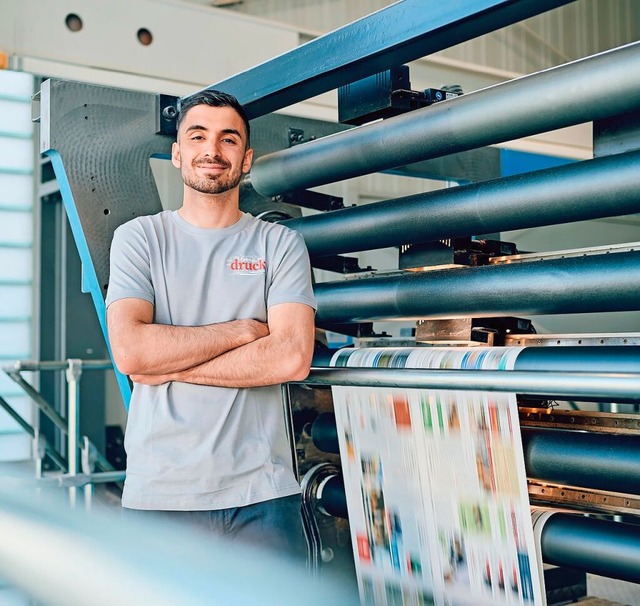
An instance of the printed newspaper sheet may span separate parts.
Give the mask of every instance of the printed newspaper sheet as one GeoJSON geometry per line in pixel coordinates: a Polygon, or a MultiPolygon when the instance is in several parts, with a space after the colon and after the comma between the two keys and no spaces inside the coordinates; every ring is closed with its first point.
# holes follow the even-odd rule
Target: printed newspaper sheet
{"type": "MultiPolygon", "coordinates": [[[[514,394],[483,392],[333,386],[333,392],[348,510],[360,595],[363,604],[522,605],[544,605],[543,581],[534,541],[517,408],[514,394]]],[[[520,348],[421,348],[341,349],[332,360],[332,366],[452,369],[512,369],[520,348]]]]}

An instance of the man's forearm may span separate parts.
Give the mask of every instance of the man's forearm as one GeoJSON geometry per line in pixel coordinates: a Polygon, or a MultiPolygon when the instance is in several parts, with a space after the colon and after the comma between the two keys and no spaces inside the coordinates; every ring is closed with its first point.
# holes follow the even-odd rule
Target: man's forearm
{"type": "Polygon", "coordinates": [[[252,320],[237,320],[230,322],[191,327],[141,323],[130,328],[131,333],[127,337],[127,345],[120,347],[116,359],[118,368],[126,374],[139,374],[158,375],[186,370],[261,338],[269,333],[265,324],[252,320]]]}
{"type": "Polygon", "coordinates": [[[311,347],[292,342],[285,342],[270,335],[266,337],[229,351],[202,364],[161,377],[132,376],[133,381],[150,384],[174,381],[221,387],[240,388],[257,387],[278,384],[289,381],[303,379],[308,373],[312,355],[313,334],[310,338],[311,347]]]}

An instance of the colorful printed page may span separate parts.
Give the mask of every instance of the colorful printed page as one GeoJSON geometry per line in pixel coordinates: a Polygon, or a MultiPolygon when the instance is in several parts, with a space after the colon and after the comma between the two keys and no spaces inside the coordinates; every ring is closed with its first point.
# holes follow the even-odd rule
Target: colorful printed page
{"type": "MultiPolygon", "coordinates": [[[[543,578],[536,553],[516,400],[512,393],[333,386],[333,394],[352,539],[361,600],[365,605],[516,605],[537,606],[545,604],[543,578]]],[[[512,369],[521,348],[395,348],[343,349],[333,357],[332,366],[341,367],[448,369],[512,369]]]]}

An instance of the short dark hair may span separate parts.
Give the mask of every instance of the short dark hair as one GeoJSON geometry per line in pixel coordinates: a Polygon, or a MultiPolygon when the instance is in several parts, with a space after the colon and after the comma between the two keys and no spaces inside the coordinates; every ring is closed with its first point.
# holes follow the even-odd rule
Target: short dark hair
{"type": "Polygon", "coordinates": [[[229,107],[235,110],[241,118],[244,124],[246,130],[247,138],[246,146],[249,147],[250,143],[250,129],[249,120],[243,107],[234,96],[218,90],[210,89],[205,89],[187,97],[180,99],[176,125],[178,131],[181,124],[188,111],[192,108],[199,105],[206,105],[214,107],[229,107]]]}

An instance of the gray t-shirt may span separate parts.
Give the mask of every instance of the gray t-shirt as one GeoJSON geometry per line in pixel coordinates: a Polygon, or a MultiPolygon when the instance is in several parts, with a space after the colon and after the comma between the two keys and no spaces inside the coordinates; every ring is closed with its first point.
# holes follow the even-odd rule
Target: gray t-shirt
{"type": "MultiPolygon", "coordinates": [[[[133,509],[208,510],[242,506],[300,492],[292,467],[291,452],[286,436],[280,386],[234,389],[173,382],[157,386],[134,384],[126,431],[127,472],[122,505],[133,509]]],[[[267,308],[282,303],[303,303],[315,308],[308,254],[301,235],[283,226],[267,223],[246,214],[233,226],[219,229],[198,228],[184,221],[176,211],[165,211],[155,215],[136,218],[116,229],[112,243],[110,277],[106,305],[123,298],[140,298],[154,304],[154,323],[193,326],[248,318],[267,321],[267,308]]]]}

